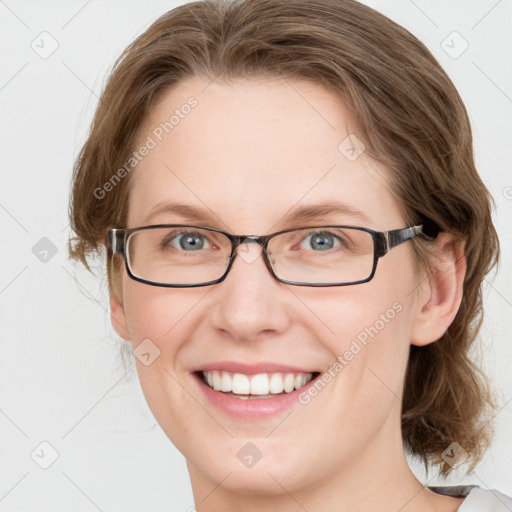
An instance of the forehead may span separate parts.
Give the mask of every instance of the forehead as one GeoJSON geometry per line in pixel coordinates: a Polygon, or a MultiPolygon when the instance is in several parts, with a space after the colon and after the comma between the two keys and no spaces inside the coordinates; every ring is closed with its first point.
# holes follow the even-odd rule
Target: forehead
{"type": "MultiPolygon", "coordinates": [[[[158,203],[173,202],[201,208],[212,215],[211,224],[245,233],[263,233],[278,225],[290,210],[318,204],[337,202],[364,213],[373,228],[388,229],[402,225],[399,207],[389,189],[390,172],[365,154],[357,155],[364,148],[357,136],[358,131],[340,97],[333,92],[312,82],[274,79],[238,79],[229,83],[193,77],[181,82],[162,96],[142,126],[136,150],[145,146],[149,147],[132,172],[128,226],[142,225],[158,203]]],[[[178,219],[168,212],[150,222],[173,222],[178,219]]]]}

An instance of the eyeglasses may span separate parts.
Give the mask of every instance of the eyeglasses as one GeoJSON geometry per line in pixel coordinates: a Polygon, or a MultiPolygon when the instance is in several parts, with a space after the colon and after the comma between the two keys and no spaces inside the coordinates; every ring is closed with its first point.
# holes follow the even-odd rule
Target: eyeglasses
{"type": "MultiPolygon", "coordinates": [[[[283,283],[302,286],[343,286],[369,282],[374,276],[379,258],[388,253],[392,248],[420,235],[435,239],[440,229],[430,220],[421,224],[391,231],[379,232],[367,228],[341,225],[316,226],[290,229],[263,236],[232,235],[216,228],[181,224],[152,225],[126,229],[111,229],[108,233],[108,250],[111,258],[120,253],[123,257],[128,275],[134,280],[151,285],[167,287],[195,287],[211,285],[223,281],[229,272],[236,256],[243,249],[242,244],[255,243],[261,245],[265,264],[274,278],[283,283]]],[[[248,261],[248,255],[242,257],[248,261]]]]}

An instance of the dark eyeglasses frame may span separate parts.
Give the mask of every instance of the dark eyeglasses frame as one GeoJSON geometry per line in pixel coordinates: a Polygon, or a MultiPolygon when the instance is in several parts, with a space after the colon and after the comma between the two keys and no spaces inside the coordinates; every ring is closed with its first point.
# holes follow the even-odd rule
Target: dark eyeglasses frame
{"type": "Polygon", "coordinates": [[[439,227],[432,221],[426,220],[420,224],[400,229],[381,232],[362,227],[346,225],[333,225],[309,226],[284,230],[263,236],[249,235],[234,235],[217,228],[186,224],[165,224],[153,225],[122,229],[110,229],[107,234],[107,243],[108,257],[112,258],[119,253],[123,257],[128,275],[136,281],[154,286],[177,288],[189,288],[213,285],[222,282],[227,276],[237,254],[236,249],[243,243],[257,243],[263,248],[264,261],[270,273],[278,281],[290,285],[317,287],[345,286],[365,283],[370,281],[375,275],[378,260],[386,254],[393,248],[420,235],[435,239],[440,231],[439,227]],[[374,254],[372,272],[367,278],[355,282],[335,283],[306,283],[286,280],[278,277],[272,268],[267,251],[268,242],[274,237],[286,233],[310,228],[349,228],[366,232],[371,235],[374,243],[374,254]],[[157,228],[172,228],[175,227],[183,227],[198,228],[223,234],[230,240],[232,248],[226,270],[220,278],[203,283],[185,284],[172,284],[149,281],[134,275],[129,267],[125,251],[128,238],[133,232],[157,228]]]}

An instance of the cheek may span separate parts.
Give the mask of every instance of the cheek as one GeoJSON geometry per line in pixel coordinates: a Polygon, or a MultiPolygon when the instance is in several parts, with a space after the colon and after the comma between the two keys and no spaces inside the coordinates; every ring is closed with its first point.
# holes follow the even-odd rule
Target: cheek
{"type": "Polygon", "coordinates": [[[393,398],[388,394],[401,396],[402,382],[408,355],[409,345],[407,338],[407,311],[399,300],[387,302],[379,301],[377,305],[368,304],[358,311],[352,311],[350,324],[346,326],[343,332],[343,339],[337,344],[337,359],[343,367],[343,376],[339,385],[350,390],[349,394],[358,397],[359,403],[363,408],[367,406],[371,408],[378,404],[377,396],[393,398]]]}
{"type": "Polygon", "coordinates": [[[194,324],[190,319],[205,293],[189,290],[160,288],[147,285],[130,280],[124,288],[124,308],[133,348],[140,382],[147,401],[159,423],[169,415],[160,410],[183,399],[175,379],[181,380],[185,370],[180,363],[180,351],[193,334],[194,324]]]}
{"type": "Polygon", "coordinates": [[[397,254],[397,262],[383,258],[379,263],[378,271],[373,280],[365,284],[339,289],[325,289],[320,296],[313,291],[301,290],[296,292],[316,315],[310,315],[309,327],[314,326],[319,338],[332,355],[332,370],[336,375],[335,382],[336,394],[339,406],[336,411],[328,402],[333,397],[326,394],[319,400],[325,400],[324,408],[331,407],[334,425],[348,422],[343,411],[350,410],[353,416],[350,420],[352,424],[366,425],[371,428],[369,423],[381,421],[398,398],[402,397],[403,379],[405,374],[409,351],[409,333],[413,310],[413,301],[414,277],[412,262],[406,255],[397,254]]]}
{"type": "Polygon", "coordinates": [[[300,321],[307,322],[308,329],[316,334],[316,338],[327,347],[334,357],[345,355],[347,361],[359,359],[362,352],[371,347],[370,353],[382,356],[388,351],[392,352],[400,345],[408,345],[408,328],[411,309],[408,305],[409,300],[407,291],[410,287],[405,280],[400,281],[387,279],[380,274],[368,283],[342,288],[327,288],[319,292],[313,289],[301,289],[294,292],[307,307],[300,321]]]}
{"type": "Polygon", "coordinates": [[[177,346],[173,341],[179,341],[180,334],[187,324],[186,318],[199,304],[207,292],[207,289],[176,289],[151,286],[126,278],[124,284],[124,307],[128,326],[134,347],[144,339],[149,338],[164,352],[177,346]]]}
{"type": "Polygon", "coordinates": [[[396,248],[396,257],[383,258],[379,263],[379,270],[367,290],[362,284],[353,298],[354,305],[350,310],[350,322],[346,332],[348,337],[343,344],[343,356],[345,360],[352,359],[348,364],[353,366],[357,376],[347,378],[354,394],[359,396],[361,419],[365,415],[364,408],[368,408],[376,416],[386,414],[386,409],[402,398],[404,377],[406,370],[410,346],[409,332],[414,312],[412,291],[414,287],[415,279],[411,260],[406,253],[400,255],[400,248],[396,248]]]}
{"type": "Polygon", "coordinates": [[[178,449],[188,451],[187,447],[193,441],[200,444],[200,439],[195,435],[205,430],[201,426],[206,419],[203,411],[196,401],[190,399],[190,395],[186,388],[186,370],[181,363],[180,352],[198,325],[191,320],[207,289],[176,290],[149,286],[131,280],[125,283],[124,303],[126,316],[134,350],[138,375],[145,398],[156,420],[178,449]],[[139,357],[145,353],[150,353],[149,358],[139,357]],[[198,428],[191,430],[190,424],[198,428]],[[181,414],[174,414],[177,409],[181,414]]]}

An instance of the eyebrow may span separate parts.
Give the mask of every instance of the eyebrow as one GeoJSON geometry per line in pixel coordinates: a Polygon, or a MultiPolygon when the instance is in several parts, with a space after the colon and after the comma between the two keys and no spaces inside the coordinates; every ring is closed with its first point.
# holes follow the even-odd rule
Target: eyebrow
{"type": "Polygon", "coordinates": [[[281,219],[286,222],[295,223],[315,221],[325,217],[334,215],[335,214],[350,217],[365,222],[369,222],[369,217],[363,212],[350,205],[338,202],[326,202],[326,203],[307,205],[293,208],[281,219]]]}
{"type": "MultiPolygon", "coordinates": [[[[350,205],[334,201],[323,203],[293,207],[279,220],[277,224],[298,224],[306,222],[314,221],[334,215],[342,215],[366,223],[370,222],[369,217],[363,212],[350,205]]],[[[195,222],[212,222],[215,218],[222,223],[221,219],[212,211],[205,208],[184,204],[165,201],[154,206],[145,218],[144,223],[148,225],[155,216],[163,214],[172,214],[177,215],[187,220],[195,222]]]]}

